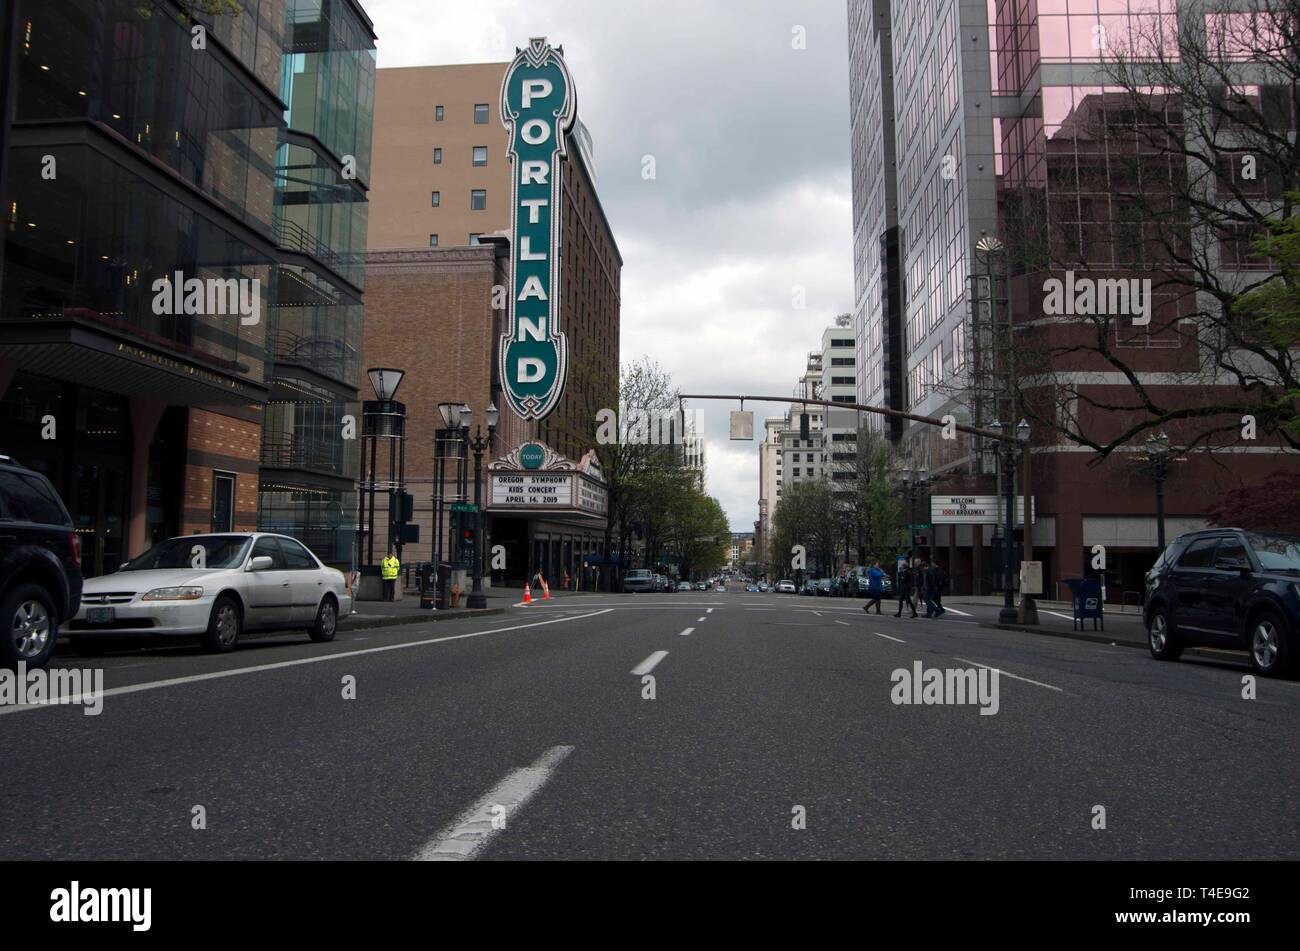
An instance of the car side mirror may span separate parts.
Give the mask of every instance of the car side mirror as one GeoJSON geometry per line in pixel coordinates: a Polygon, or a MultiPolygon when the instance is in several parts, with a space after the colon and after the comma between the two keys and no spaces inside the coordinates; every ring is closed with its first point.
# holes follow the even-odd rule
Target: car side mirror
{"type": "Polygon", "coordinates": [[[273,565],[273,559],[269,556],[257,556],[250,559],[246,571],[262,571],[271,569],[273,565]]]}

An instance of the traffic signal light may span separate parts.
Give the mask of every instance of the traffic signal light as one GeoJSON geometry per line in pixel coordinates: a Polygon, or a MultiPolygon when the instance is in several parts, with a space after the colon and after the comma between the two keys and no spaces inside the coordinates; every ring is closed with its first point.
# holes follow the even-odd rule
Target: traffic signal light
{"type": "Polygon", "coordinates": [[[804,412],[799,414],[800,418],[799,420],[800,440],[810,441],[810,418],[808,413],[804,412]]]}

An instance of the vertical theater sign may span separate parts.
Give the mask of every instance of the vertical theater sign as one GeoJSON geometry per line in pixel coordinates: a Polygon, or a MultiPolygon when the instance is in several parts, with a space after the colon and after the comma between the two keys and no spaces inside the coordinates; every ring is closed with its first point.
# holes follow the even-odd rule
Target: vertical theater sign
{"type": "Polygon", "coordinates": [[[525,420],[541,420],[555,409],[563,392],[567,371],[567,341],[560,324],[560,264],[562,205],[562,161],[566,154],[566,140],[576,118],[576,95],[560,49],[551,47],[544,38],[534,38],[514,59],[505,73],[501,96],[501,116],[508,133],[508,152],[512,166],[512,283],[506,327],[500,346],[500,374],[505,395],[512,409],[525,420]]]}

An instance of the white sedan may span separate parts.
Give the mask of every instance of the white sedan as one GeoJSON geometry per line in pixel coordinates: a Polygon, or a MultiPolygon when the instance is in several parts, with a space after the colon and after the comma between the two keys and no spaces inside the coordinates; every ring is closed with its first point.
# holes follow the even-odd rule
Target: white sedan
{"type": "Polygon", "coordinates": [[[230,651],[245,630],[300,628],[308,630],[313,641],[332,641],[339,617],[352,611],[352,593],[342,572],[324,565],[303,545],[289,536],[260,533],[232,533],[228,534],[181,536],[160,543],[112,574],[86,580],[78,612],[68,625],[69,636],[83,645],[93,641],[93,635],[200,635],[205,648],[214,652],[230,651]]]}

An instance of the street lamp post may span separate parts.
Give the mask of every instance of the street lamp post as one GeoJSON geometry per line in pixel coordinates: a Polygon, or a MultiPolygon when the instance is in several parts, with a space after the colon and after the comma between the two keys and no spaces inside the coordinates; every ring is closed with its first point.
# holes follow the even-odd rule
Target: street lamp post
{"type": "Polygon", "coordinates": [[[488,426],[487,438],[483,437],[481,424],[476,426],[473,438],[469,438],[469,430],[473,420],[472,411],[468,404],[463,405],[460,412],[461,429],[469,447],[474,452],[475,472],[474,497],[474,548],[472,570],[472,588],[467,601],[469,609],[486,608],[486,599],[482,589],[482,568],[483,554],[481,480],[483,452],[491,445],[499,417],[499,410],[490,402],[485,414],[488,426]]]}
{"type": "Polygon", "coordinates": [[[1146,449],[1153,471],[1156,487],[1157,542],[1159,551],[1163,552],[1165,548],[1164,489],[1167,472],[1169,453],[1169,437],[1162,431],[1147,440],[1146,449]]]}
{"type": "Polygon", "coordinates": [[[929,487],[928,470],[923,468],[915,470],[908,470],[908,475],[903,478],[904,491],[908,498],[909,504],[909,560],[914,560],[916,556],[916,504],[920,493],[929,487]]]}
{"type": "MultiPolygon", "coordinates": [[[[1017,623],[1017,612],[1014,602],[1013,581],[1015,500],[1015,489],[1014,485],[1016,448],[1013,435],[1009,432],[1002,437],[998,447],[998,455],[1003,480],[1004,510],[1003,529],[1002,580],[1004,603],[999,613],[999,622],[1008,624],[1017,623]]],[[[988,428],[1002,434],[1003,428],[1001,421],[995,421],[988,428]]]]}
{"type": "MultiPolygon", "coordinates": [[[[357,559],[360,560],[361,536],[366,535],[365,565],[361,568],[363,574],[374,574],[375,497],[380,484],[377,473],[379,439],[386,440],[389,446],[388,477],[383,483],[384,489],[401,491],[404,487],[405,431],[406,407],[393,398],[405,371],[391,368],[372,368],[366,371],[378,399],[362,401],[363,425],[358,486],[357,559]]],[[[394,513],[389,511],[390,524],[394,513]]]]}

